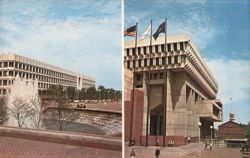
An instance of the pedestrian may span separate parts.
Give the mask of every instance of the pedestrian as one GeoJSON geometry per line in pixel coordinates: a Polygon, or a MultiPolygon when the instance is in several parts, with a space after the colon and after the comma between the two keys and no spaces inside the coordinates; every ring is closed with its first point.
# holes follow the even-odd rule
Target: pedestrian
{"type": "Polygon", "coordinates": [[[131,158],[135,158],[136,156],[136,154],[133,148],[132,149],[132,150],[130,154],[130,156],[131,158]]]}
{"type": "Polygon", "coordinates": [[[155,152],[155,157],[158,158],[159,158],[160,153],[160,149],[158,147],[155,152]]]}
{"type": "Polygon", "coordinates": [[[206,150],[208,146],[208,143],[206,139],[205,143],[205,147],[204,150],[206,150]]]}
{"type": "Polygon", "coordinates": [[[188,145],[191,141],[191,138],[189,136],[188,139],[188,145]]]}
{"type": "Polygon", "coordinates": [[[209,147],[210,147],[210,151],[212,151],[212,142],[210,142],[209,147]]]}

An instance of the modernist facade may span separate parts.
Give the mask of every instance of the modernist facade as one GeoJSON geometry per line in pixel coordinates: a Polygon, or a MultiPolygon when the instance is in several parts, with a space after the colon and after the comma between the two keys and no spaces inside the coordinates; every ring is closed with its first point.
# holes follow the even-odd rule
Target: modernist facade
{"type": "Polygon", "coordinates": [[[171,36],[167,37],[167,48],[165,51],[165,38],[160,38],[153,42],[151,48],[149,40],[137,41],[137,48],[135,48],[135,41],[125,41],[124,59],[125,75],[125,88],[127,92],[125,95],[125,140],[129,142],[131,138],[139,145],[144,145],[147,140],[148,144],[154,145],[158,143],[168,142],[168,140],[173,138],[181,143],[186,137],[197,138],[200,130],[202,138],[210,135],[210,127],[217,121],[222,121],[222,104],[220,100],[216,98],[218,90],[218,84],[190,38],[187,34],[181,36],[171,36]],[[130,86],[131,93],[127,93],[130,86]],[[134,84],[134,88],[131,89],[131,84],[134,84]],[[199,127],[198,122],[202,125],[199,127]]]}
{"type": "Polygon", "coordinates": [[[11,88],[13,84],[15,78],[19,73],[20,78],[30,79],[33,80],[38,79],[38,89],[43,90],[47,89],[53,85],[61,85],[65,88],[69,86],[75,87],[79,90],[83,88],[87,88],[95,86],[95,82],[94,78],[88,77],[89,76],[80,75],[71,71],[66,70],[43,62],[25,57],[19,55],[6,53],[2,53],[0,56],[0,96],[6,95],[10,94],[11,88]]]}

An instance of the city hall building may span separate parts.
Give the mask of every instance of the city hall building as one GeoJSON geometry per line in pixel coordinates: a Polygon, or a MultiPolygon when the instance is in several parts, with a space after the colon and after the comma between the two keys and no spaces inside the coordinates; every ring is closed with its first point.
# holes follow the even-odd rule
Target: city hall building
{"type": "Polygon", "coordinates": [[[137,41],[137,46],[135,49],[135,41],[125,41],[124,48],[124,64],[125,70],[124,79],[125,83],[124,87],[125,113],[125,141],[129,142],[133,141],[136,145],[157,145],[167,145],[169,141],[173,139],[176,145],[180,145],[184,144],[187,137],[198,140],[199,134],[203,137],[210,136],[211,131],[210,126],[213,126],[214,122],[222,121],[222,117],[223,107],[221,101],[217,98],[218,86],[217,82],[192,41],[189,36],[185,35],[179,36],[167,36],[167,47],[165,52],[165,37],[160,37],[155,41],[154,39],[150,48],[150,40],[145,40],[137,41]]]}
{"type": "Polygon", "coordinates": [[[38,84],[38,90],[44,90],[48,88],[53,85],[61,85],[65,88],[70,86],[75,88],[79,90],[83,88],[95,87],[95,79],[91,77],[83,75],[78,74],[74,72],[66,70],[62,68],[55,66],[36,60],[15,54],[5,53],[1,53],[0,56],[0,96],[4,96],[10,94],[14,81],[17,75],[21,78],[29,80],[36,80],[37,78],[38,84]]]}

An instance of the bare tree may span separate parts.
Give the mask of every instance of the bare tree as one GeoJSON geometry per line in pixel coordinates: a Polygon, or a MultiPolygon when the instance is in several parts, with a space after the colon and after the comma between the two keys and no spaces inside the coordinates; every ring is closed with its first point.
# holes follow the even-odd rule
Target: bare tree
{"type": "Polygon", "coordinates": [[[46,116],[51,120],[57,121],[56,122],[58,126],[58,130],[63,130],[67,129],[68,125],[70,124],[79,118],[80,114],[72,108],[70,106],[66,97],[66,92],[64,91],[63,90],[60,86],[53,89],[53,97],[57,104],[57,106],[52,108],[47,108],[46,116]]]}
{"type": "Polygon", "coordinates": [[[33,110],[33,115],[29,115],[31,116],[29,117],[32,123],[33,123],[32,125],[33,127],[38,129],[42,127],[42,123],[44,115],[43,114],[44,108],[45,108],[43,103],[42,105],[42,102],[39,96],[40,95],[37,95],[33,97],[30,100],[31,107],[32,107],[34,111],[33,110]]]}
{"type": "Polygon", "coordinates": [[[0,100],[0,125],[2,125],[8,118],[8,110],[6,98],[2,97],[0,100]]]}
{"type": "Polygon", "coordinates": [[[28,118],[30,118],[33,114],[34,116],[34,108],[29,104],[28,104],[26,100],[19,97],[18,97],[14,99],[12,103],[12,107],[9,109],[10,113],[16,120],[18,124],[18,127],[23,127],[28,118]]]}

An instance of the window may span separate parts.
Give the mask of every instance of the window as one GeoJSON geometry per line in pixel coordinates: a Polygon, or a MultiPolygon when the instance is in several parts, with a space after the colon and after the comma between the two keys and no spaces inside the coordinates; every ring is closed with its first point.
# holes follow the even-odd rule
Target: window
{"type": "Polygon", "coordinates": [[[162,57],[162,65],[165,65],[165,57],[162,57]]]}
{"type": "Polygon", "coordinates": [[[144,46],[143,49],[144,54],[146,54],[146,46],[144,46]]]}
{"type": "Polygon", "coordinates": [[[168,64],[171,64],[171,56],[168,56],[168,64]]]}
{"type": "Polygon", "coordinates": [[[149,46],[149,52],[151,55],[152,51],[152,46],[149,46]]]}
{"type": "Polygon", "coordinates": [[[9,67],[13,67],[14,65],[14,63],[13,62],[9,62],[9,67]]]}
{"type": "Polygon", "coordinates": [[[144,59],[144,66],[148,66],[147,63],[147,59],[144,59]]]}
{"type": "Polygon", "coordinates": [[[155,45],[155,52],[158,53],[158,45],[155,45]]]}
{"type": "Polygon", "coordinates": [[[163,79],[163,73],[160,73],[160,79],[163,79]]]}
{"type": "Polygon", "coordinates": [[[151,57],[150,62],[150,66],[153,66],[153,59],[151,57]]]}
{"type": "Polygon", "coordinates": [[[165,52],[165,45],[163,44],[161,44],[161,51],[164,52],[165,52]]]}
{"type": "Polygon", "coordinates": [[[156,64],[158,67],[159,63],[159,58],[156,58],[156,64]]]}
{"type": "Polygon", "coordinates": [[[141,81],[141,75],[137,74],[139,75],[136,75],[136,79],[137,81],[141,81]]]}
{"type": "Polygon", "coordinates": [[[133,68],[135,68],[135,60],[133,60],[133,68]]]}
{"type": "Polygon", "coordinates": [[[127,56],[129,56],[129,49],[126,49],[127,56]]]}
{"type": "Polygon", "coordinates": [[[141,48],[139,46],[138,51],[138,55],[142,54],[141,53],[141,48]]]}
{"type": "Polygon", "coordinates": [[[167,44],[167,48],[168,52],[171,52],[171,44],[167,44]]]}
{"type": "Polygon", "coordinates": [[[174,43],[174,51],[177,51],[177,43],[174,43]]]}
{"type": "Polygon", "coordinates": [[[3,80],[3,86],[7,86],[7,80],[3,80]]]}
{"type": "Polygon", "coordinates": [[[4,67],[8,67],[8,62],[4,62],[3,68],[4,67]]]}
{"type": "Polygon", "coordinates": [[[177,64],[178,62],[178,56],[174,56],[174,63],[177,64]]]}
{"type": "Polygon", "coordinates": [[[180,42],[180,50],[184,50],[183,42],[180,42]]]}
{"type": "Polygon", "coordinates": [[[158,78],[158,74],[156,73],[154,73],[154,79],[157,79],[158,78]]]}
{"type": "Polygon", "coordinates": [[[141,60],[138,60],[138,67],[141,67],[141,60]]]}
{"type": "Polygon", "coordinates": [[[135,48],[132,48],[132,55],[135,56],[136,52],[135,48]]]}

